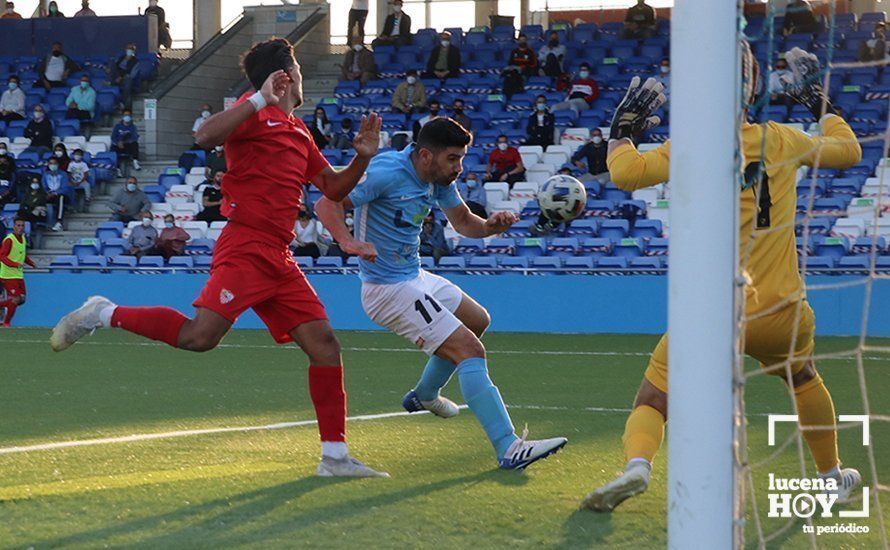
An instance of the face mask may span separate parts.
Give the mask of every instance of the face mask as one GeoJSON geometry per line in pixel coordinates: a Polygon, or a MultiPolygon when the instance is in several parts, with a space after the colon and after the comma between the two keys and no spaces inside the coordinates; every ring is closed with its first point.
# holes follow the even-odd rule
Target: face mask
{"type": "Polygon", "coordinates": [[[593,136],[591,139],[591,141],[595,144],[600,144],[603,140],[604,139],[600,136],[593,136]]]}
{"type": "Polygon", "coordinates": [[[477,186],[478,182],[477,180],[473,179],[471,180],[467,180],[466,182],[468,186],[469,187],[473,188],[473,187],[477,186]]]}
{"type": "Polygon", "coordinates": [[[55,172],[59,169],[58,165],[50,164],[48,167],[51,172],[55,172]]]}
{"type": "Polygon", "coordinates": [[[346,218],[345,221],[345,225],[348,227],[353,227],[354,223],[354,219],[352,218],[346,218]]]}
{"type": "Polygon", "coordinates": [[[132,117],[129,115],[125,115],[122,119],[125,124],[129,124],[132,120],[132,117]]]}
{"type": "Polygon", "coordinates": [[[18,84],[14,82],[9,82],[8,85],[8,89],[10,90],[14,90],[18,88],[18,84]]]}
{"type": "Polygon", "coordinates": [[[417,80],[416,77],[412,76],[408,76],[407,79],[408,84],[415,84],[417,80]]]}
{"type": "Polygon", "coordinates": [[[204,118],[205,119],[210,117],[211,116],[211,112],[208,110],[203,110],[201,113],[202,118],[204,118]]]}
{"type": "Polygon", "coordinates": [[[165,227],[169,229],[170,229],[174,227],[174,223],[172,222],[165,222],[165,227]]]}
{"type": "Polygon", "coordinates": [[[142,221],[142,225],[145,227],[151,226],[152,222],[151,218],[143,218],[142,221]]]}
{"type": "Polygon", "coordinates": [[[89,82],[81,81],[80,84],[81,89],[86,89],[90,86],[89,82]]]}
{"type": "Polygon", "coordinates": [[[433,117],[438,116],[439,110],[440,109],[436,108],[434,109],[430,109],[430,113],[431,117],[433,117]]]}
{"type": "Polygon", "coordinates": [[[52,13],[56,13],[58,9],[57,8],[56,6],[50,6],[49,8],[49,12],[52,13]]]}
{"type": "Polygon", "coordinates": [[[35,182],[36,183],[31,183],[30,187],[31,187],[32,190],[36,190],[39,189],[40,185],[39,184],[35,182]]]}
{"type": "Polygon", "coordinates": [[[56,158],[62,158],[64,154],[64,152],[62,151],[55,151],[54,154],[56,158]]]}
{"type": "Polygon", "coordinates": [[[127,57],[131,57],[135,56],[135,50],[129,49],[127,49],[126,52],[127,57]]]}
{"type": "Polygon", "coordinates": [[[459,114],[463,113],[463,109],[464,108],[455,106],[454,108],[453,106],[453,111],[455,114],[459,114]]]}
{"type": "Polygon", "coordinates": [[[54,57],[58,57],[62,55],[62,52],[60,51],[53,51],[52,54],[54,57]]]}
{"type": "Polygon", "coordinates": [[[666,74],[669,73],[670,69],[668,66],[662,66],[661,65],[660,70],[662,74],[666,74]]]}
{"type": "Polygon", "coordinates": [[[42,120],[44,117],[44,112],[40,111],[34,111],[33,114],[34,119],[38,121],[42,120]]]}
{"type": "Polygon", "coordinates": [[[353,50],[357,52],[362,50],[363,46],[358,44],[357,44],[353,46],[353,50]]]}
{"type": "Polygon", "coordinates": [[[78,162],[82,160],[83,156],[81,155],[74,155],[73,158],[76,162],[78,162]]]}
{"type": "Polygon", "coordinates": [[[589,72],[585,70],[583,70],[579,72],[579,78],[585,79],[588,78],[589,74],[589,72]]]}
{"type": "Polygon", "coordinates": [[[218,146],[214,148],[216,149],[215,150],[218,154],[223,152],[223,148],[222,146],[218,146]]]}
{"type": "Polygon", "coordinates": [[[536,109],[539,111],[545,111],[546,109],[546,104],[544,103],[537,103],[536,105],[536,109]]]}
{"type": "Polygon", "coordinates": [[[5,156],[7,153],[7,149],[3,148],[4,149],[0,149],[0,156],[5,156]]]}
{"type": "Polygon", "coordinates": [[[550,47],[554,47],[558,45],[559,44],[559,40],[557,39],[551,39],[548,44],[549,44],[550,47]]]}
{"type": "Polygon", "coordinates": [[[9,7],[6,9],[6,13],[10,14],[10,15],[14,13],[14,8],[10,7],[9,7]]]}
{"type": "Polygon", "coordinates": [[[508,148],[508,144],[504,142],[499,142],[497,145],[500,150],[503,151],[504,151],[508,148]]]}
{"type": "Polygon", "coordinates": [[[396,5],[397,6],[393,6],[393,12],[396,14],[400,14],[402,10],[402,6],[396,5]]]}
{"type": "Polygon", "coordinates": [[[136,184],[132,183],[128,183],[126,186],[127,191],[133,192],[135,191],[137,187],[136,184]]]}
{"type": "Polygon", "coordinates": [[[448,40],[442,40],[441,42],[441,46],[446,48],[450,46],[450,41],[448,40]]]}

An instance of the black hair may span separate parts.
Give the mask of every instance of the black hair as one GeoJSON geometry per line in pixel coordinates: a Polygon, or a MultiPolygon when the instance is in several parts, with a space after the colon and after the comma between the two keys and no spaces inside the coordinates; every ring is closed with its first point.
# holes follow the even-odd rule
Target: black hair
{"type": "Polygon", "coordinates": [[[422,127],[418,135],[417,144],[418,149],[424,148],[433,151],[451,147],[464,147],[469,145],[472,141],[472,134],[468,132],[465,128],[453,119],[445,117],[438,117],[431,120],[422,127]]]}
{"type": "Polygon", "coordinates": [[[19,76],[15,75],[10,75],[8,79],[8,81],[10,81],[14,80],[18,83],[20,83],[21,82],[19,76]]]}
{"type": "Polygon", "coordinates": [[[242,70],[254,88],[258,91],[271,74],[279,70],[289,71],[294,65],[293,47],[285,38],[274,38],[256,44],[242,56],[242,70]]]}
{"type": "Polygon", "coordinates": [[[418,74],[416,69],[408,69],[406,73],[407,76],[415,76],[418,74]]]}
{"type": "Polygon", "coordinates": [[[585,62],[583,62],[579,67],[579,69],[583,69],[585,68],[589,70],[591,68],[589,64],[585,62]]]}
{"type": "Polygon", "coordinates": [[[432,106],[433,104],[441,106],[441,104],[439,100],[435,99],[431,99],[428,103],[428,106],[432,106]]]}
{"type": "Polygon", "coordinates": [[[500,134],[497,138],[498,141],[502,138],[509,141],[507,136],[504,134],[500,134]]]}
{"type": "Polygon", "coordinates": [[[546,102],[546,96],[542,94],[538,94],[540,95],[536,96],[536,102],[540,99],[544,99],[546,102]]]}

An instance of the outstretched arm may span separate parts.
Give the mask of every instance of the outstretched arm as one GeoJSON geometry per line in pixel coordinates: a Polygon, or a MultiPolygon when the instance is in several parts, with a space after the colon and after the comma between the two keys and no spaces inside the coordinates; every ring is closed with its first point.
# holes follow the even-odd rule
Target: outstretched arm
{"type": "Polygon", "coordinates": [[[472,213],[467,205],[462,200],[459,205],[443,211],[447,218],[457,232],[469,238],[483,238],[502,233],[518,221],[519,217],[511,212],[495,212],[488,219],[484,219],[472,213]]]}
{"type": "Polygon", "coordinates": [[[312,178],[312,183],[321,190],[325,197],[335,202],[343,200],[355,187],[363,175],[379,146],[380,132],[382,121],[376,113],[371,113],[368,117],[363,116],[359,130],[353,140],[353,146],[357,154],[346,168],[338,171],[328,165],[312,178]]]}
{"type": "Polygon", "coordinates": [[[670,148],[669,141],[655,149],[641,154],[629,138],[609,141],[607,163],[612,181],[619,188],[626,191],[631,191],[663,183],[669,179],[669,168],[670,148]]]}
{"type": "Polygon", "coordinates": [[[315,205],[315,212],[322,224],[330,233],[342,250],[348,254],[358,256],[362,259],[373,262],[377,257],[376,247],[371,243],[357,241],[350,232],[345,223],[345,210],[354,208],[348,197],[336,202],[326,197],[322,197],[315,205]]]}

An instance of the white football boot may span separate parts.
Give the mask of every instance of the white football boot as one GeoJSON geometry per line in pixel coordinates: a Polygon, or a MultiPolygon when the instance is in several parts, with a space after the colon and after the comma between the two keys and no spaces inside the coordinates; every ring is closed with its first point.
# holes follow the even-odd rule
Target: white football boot
{"type": "Polygon", "coordinates": [[[322,477],[353,477],[357,478],[376,477],[390,477],[388,473],[384,472],[379,472],[365,465],[357,459],[347,456],[342,459],[335,459],[327,456],[323,456],[317,468],[317,476],[322,477]]]}
{"type": "Polygon", "coordinates": [[[499,460],[499,468],[509,470],[523,470],[531,464],[537,461],[548,457],[562,449],[567,443],[566,437],[560,437],[541,440],[526,440],[528,431],[527,428],[523,432],[522,437],[513,442],[507,450],[503,458],[499,460]]]}
{"type": "Polygon", "coordinates": [[[612,481],[598,488],[587,495],[581,503],[580,507],[599,512],[611,512],[614,508],[627,499],[643,492],[648,488],[651,467],[647,462],[634,460],[628,465],[622,474],[612,481]]]}
{"type": "Polygon", "coordinates": [[[435,400],[429,401],[424,401],[420,400],[415,391],[411,390],[403,399],[403,407],[410,413],[426,410],[442,418],[450,418],[459,414],[459,407],[452,401],[440,395],[435,400]]]}
{"type": "Polygon", "coordinates": [[[836,491],[829,491],[836,493],[838,497],[837,502],[843,504],[851,501],[852,493],[860,486],[862,481],[860,472],[853,468],[842,468],[836,473],[824,475],[820,474],[820,478],[825,479],[832,478],[836,480],[838,486],[836,491]]]}
{"type": "Polygon", "coordinates": [[[109,300],[100,296],[94,296],[87,299],[81,307],[64,316],[53,329],[50,339],[51,348],[57,352],[67,349],[77,341],[102,326],[99,313],[106,308],[116,306],[109,300]]]}

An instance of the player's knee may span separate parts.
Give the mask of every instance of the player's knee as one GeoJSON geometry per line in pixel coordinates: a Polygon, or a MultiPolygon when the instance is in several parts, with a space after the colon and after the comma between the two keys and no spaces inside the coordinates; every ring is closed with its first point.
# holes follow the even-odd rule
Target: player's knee
{"type": "Polygon", "coordinates": [[[21,295],[17,297],[17,305],[23,305],[26,301],[26,297],[25,295],[21,295]]]}
{"type": "Polygon", "coordinates": [[[473,324],[475,326],[469,327],[476,336],[481,338],[491,324],[491,319],[490,315],[486,309],[480,308],[479,314],[473,324]]]}
{"type": "Polygon", "coordinates": [[[216,348],[219,344],[221,340],[221,336],[209,333],[202,333],[181,333],[178,342],[178,347],[187,351],[200,352],[205,352],[216,348]]]}
{"type": "Polygon", "coordinates": [[[667,393],[663,392],[650,382],[644,378],[637,393],[633,406],[635,408],[642,406],[649,406],[659,411],[667,420],[667,393]]]}
{"type": "MultiPolygon", "coordinates": [[[[804,385],[813,380],[818,374],[812,361],[808,361],[800,371],[792,375],[791,382],[792,382],[792,386],[796,388],[804,385]]],[[[783,380],[787,382],[787,378],[783,380]]]]}
{"type": "Polygon", "coordinates": [[[335,365],[340,363],[341,353],[341,345],[333,330],[329,326],[326,329],[319,332],[316,338],[314,338],[312,349],[306,351],[312,364],[321,365],[335,365]]]}

